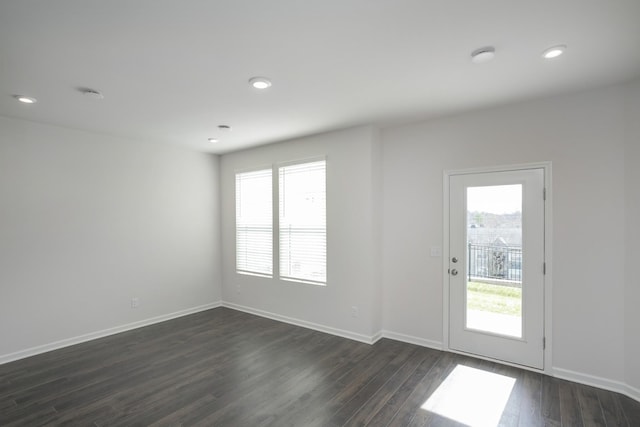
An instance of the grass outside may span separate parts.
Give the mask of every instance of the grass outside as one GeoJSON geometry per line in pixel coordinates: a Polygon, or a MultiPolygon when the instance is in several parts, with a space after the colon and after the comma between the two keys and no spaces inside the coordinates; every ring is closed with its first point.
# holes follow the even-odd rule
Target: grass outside
{"type": "Polygon", "coordinates": [[[522,289],[520,288],[501,285],[497,285],[475,282],[469,282],[467,286],[467,301],[468,309],[516,316],[521,316],[522,309],[521,305],[522,299],[522,289]]]}

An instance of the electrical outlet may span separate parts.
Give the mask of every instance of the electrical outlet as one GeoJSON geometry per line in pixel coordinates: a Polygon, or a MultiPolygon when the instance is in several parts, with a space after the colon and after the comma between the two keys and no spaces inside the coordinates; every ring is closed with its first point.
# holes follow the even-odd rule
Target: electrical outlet
{"type": "Polygon", "coordinates": [[[139,298],[137,297],[133,297],[131,300],[131,308],[138,308],[140,304],[139,298]]]}
{"type": "Polygon", "coordinates": [[[357,318],[359,313],[358,307],[356,306],[352,306],[351,309],[351,316],[355,318],[357,318]]]}

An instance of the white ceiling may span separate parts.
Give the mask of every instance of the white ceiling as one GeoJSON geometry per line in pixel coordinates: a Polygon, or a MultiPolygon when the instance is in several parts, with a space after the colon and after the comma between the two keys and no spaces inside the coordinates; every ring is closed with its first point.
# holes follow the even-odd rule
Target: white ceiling
{"type": "Polygon", "coordinates": [[[199,150],[221,153],[256,145],[361,124],[387,125],[627,80],[640,75],[640,0],[287,0],[0,0],[0,115],[160,143],[174,143],[199,150]],[[496,46],[496,58],[487,64],[471,64],[470,52],[486,45],[496,46]],[[553,61],[542,60],[541,51],[555,44],[567,44],[567,54],[553,61]],[[261,93],[246,83],[251,76],[269,76],[274,85],[261,93]],[[83,86],[103,91],[103,101],[88,99],[76,90],[83,86]],[[28,106],[14,100],[15,93],[36,97],[39,103],[28,106]],[[232,132],[220,133],[218,124],[232,125],[232,132]],[[207,143],[207,137],[221,137],[219,144],[207,143]]]}

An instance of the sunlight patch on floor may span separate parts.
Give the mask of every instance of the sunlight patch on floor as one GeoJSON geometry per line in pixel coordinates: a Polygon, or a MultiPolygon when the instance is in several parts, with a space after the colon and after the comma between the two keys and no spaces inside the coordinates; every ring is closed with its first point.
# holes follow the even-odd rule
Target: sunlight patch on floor
{"type": "Polygon", "coordinates": [[[423,409],[463,424],[475,427],[496,427],[500,420],[515,383],[516,379],[506,376],[465,366],[459,364],[421,407],[423,409]]]}

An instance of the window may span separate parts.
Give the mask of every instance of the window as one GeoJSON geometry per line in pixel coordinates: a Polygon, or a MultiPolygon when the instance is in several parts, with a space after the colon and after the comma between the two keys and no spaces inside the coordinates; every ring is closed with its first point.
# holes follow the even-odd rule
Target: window
{"type": "Polygon", "coordinates": [[[298,280],[324,284],[326,280],[326,161],[316,162],[279,167],[279,257],[280,277],[284,279],[298,280]]]}
{"type": "Polygon", "coordinates": [[[236,272],[269,276],[273,275],[273,264],[272,255],[273,249],[272,236],[273,222],[272,217],[273,213],[272,202],[272,169],[256,171],[236,174],[236,272]]]}
{"type": "Polygon", "coordinates": [[[275,275],[282,279],[317,284],[326,284],[326,161],[313,162],[287,165],[274,169],[274,174],[270,169],[236,174],[236,272],[243,274],[249,274],[271,277],[275,275]],[[274,238],[277,252],[274,257],[274,238]],[[273,188],[279,189],[273,196],[273,188]],[[276,206],[272,203],[275,196],[276,206]]]}

